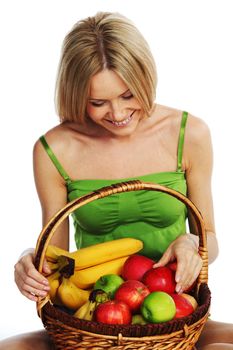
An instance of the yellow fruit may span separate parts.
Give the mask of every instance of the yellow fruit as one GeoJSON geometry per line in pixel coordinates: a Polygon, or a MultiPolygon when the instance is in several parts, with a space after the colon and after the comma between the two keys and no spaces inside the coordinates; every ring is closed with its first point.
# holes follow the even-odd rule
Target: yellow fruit
{"type": "Polygon", "coordinates": [[[109,297],[107,293],[101,290],[94,290],[90,293],[89,300],[84,304],[75,312],[73,316],[81,319],[88,320],[92,320],[94,315],[94,312],[97,307],[99,304],[109,300],[109,297]]]}
{"type": "Polygon", "coordinates": [[[58,269],[59,268],[59,264],[54,262],[48,261],[47,262],[48,266],[52,272],[58,269]]]}
{"type": "Polygon", "coordinates": [[[143,248],[143,244],[140,240],[132,238],[123,238],[97,244],[84,248],[78,250],[71,253],[58,247],[53,245],[49,245],[46,251],[46,256],[47,260],[51,262],[60,264],[59,257],[64,256],[75,260],[75,269],[79,270],[100,264],[109,261],[134,254],[139,251],[143,248]]]}
{"type": "Polygon", "coordinates": [[[49,245],[47,248],[46,252],[46,256],[47,260],[51,262],[56,263],[59,257],[59,256],[63,255],[66,256],[71,257],[70,255],[71,253],[65,250],[54,245],[49,245]]]}
{"type": "Polygon", "coordinates": [[[62,282],[59,287],[58,290],[57,294],[62,304],[71,309],[75,310],[82,306],[88,299],[91,291],[87,291],[79,288],[67,278],[63,277],[62,282]]]}
{"type": "Polygon", "coordinates": [[[75,269],[78,270],[84,269],[93,266],[109,261],[134,254],[139,251],[143,248],[143,242],[137,239],[131,238],[122,238],[98,244],[93,245],[85,248],[81,248],[81,249],[74,252],[70,253],[71,258],[75,259],[75,269]]]}
{"type": "Polygon", "coordinates": [[[198,304],[195,298],[192,296],[186,293],[181,293],[180,295],[188,300],[191,304],[192,305],[194,310],[196,310],[196,309],[198,306],[198,304]]]}
{"type": "Polygon", "coordinates": [[[73,275],[69,278],[76,286],[83,289],[90,288],[91,288],[98,279],[102,276],[106,274],[115,274],[120,275],[122,271],[122,268],[124,264],[128,257],[129,256],[127,256],[113,260],[100,264],[85,269],[79,270],[75,270],[73,275]]]}
{"type": "Polygon", "coordinates": [[[58,287],[59,289],[60,281],[60,275],[59,271],[55,271],[55,272],[48,276],[47,278],[49,282],[50,290],[49,292],[50,298],[53,304],[56,300],[57,294],[58,287]]]}
{"type": "Polygon", "coordinates": [[[90,302],[89,300],[84,304],[77,310],[73,316],[80,319],[91,320],[93,319],[93,316],[96,304],[95,302],[90,302]]]}

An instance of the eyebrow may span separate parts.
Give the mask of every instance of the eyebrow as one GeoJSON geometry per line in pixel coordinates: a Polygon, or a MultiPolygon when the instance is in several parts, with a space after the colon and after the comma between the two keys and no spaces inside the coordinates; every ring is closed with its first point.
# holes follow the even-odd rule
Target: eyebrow
{"type": "MultiPolygon", "coordinates": [[[[98,99],[91,97],[89,97],[89,100],[96,101],[105,101],[105,99],[98,99]]],[[[122,96],[131,90],[129,89],[126,90],[126,91],[119,95],[120,98],[122,96]]]]}

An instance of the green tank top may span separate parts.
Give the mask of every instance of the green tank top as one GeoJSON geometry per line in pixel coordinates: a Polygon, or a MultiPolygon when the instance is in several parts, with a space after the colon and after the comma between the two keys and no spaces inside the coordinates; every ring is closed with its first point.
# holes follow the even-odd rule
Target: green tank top
{"type": "MultiPolygon", "coordinates": [[[[135,191],[115,194],[87,204],[72,213],[75,231],[75,240],[77,249],[102,242],[124,237],[132,237],[137,238],[143,241],[144,245],[143,249],[140,253],[155,259],[159,259],[172,241],[180,235],[186,233],[186,226],[187,210],[184,204],[179,201],[175,198],[163,193],[151,191],[135,191]]],[[[72,180],[65,171],[46,141],[45,137],[41,135],[40,140],[50,158],[62,177],[65,179],[67,188],[67,200],[71,201],[75,199],[99,188],[120,182],[137,179],[147,182],[152,182],[169,187],[186,195],[187,190],[185,174],[182,170],[182,159],[185,127],[188,113],[183,111],[178,143],[177,158],[177,170],[172,172],[162,172],[127,178],[111,180],[106,179],[86,180],[72,180]]]]}

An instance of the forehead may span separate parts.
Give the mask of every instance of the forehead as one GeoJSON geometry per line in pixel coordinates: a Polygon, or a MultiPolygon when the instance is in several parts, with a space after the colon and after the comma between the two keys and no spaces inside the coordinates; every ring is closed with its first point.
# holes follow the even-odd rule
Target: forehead
{"type": "Polygon", "coordinates": [[[94,99],[109,99],[113,98],[122,94],[129,89],[128,88],[128,87],[124,82],[119,76],[118,74],[111,70],[106,69],[93,76],[91,80],[90,91],[90,97],[94,99]]]}

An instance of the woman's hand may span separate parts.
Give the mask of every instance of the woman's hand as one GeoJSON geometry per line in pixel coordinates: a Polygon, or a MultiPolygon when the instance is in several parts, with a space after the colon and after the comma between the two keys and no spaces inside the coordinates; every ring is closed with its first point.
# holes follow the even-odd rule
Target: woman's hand
{"type": "MultiPolygon", "coordinates": [[[[21,293],[29,299],[33,301],[37,301],[39,296],[41,297],[45,297],[50,289],[48,280],[41,274],[37,271],[34,265],[34,249],[29,249],[24,252],[21,256],[19,260],[15,265],[15,281],[21,293]]],[[[43,268],[43,272],[46,274],[52,273],[51,272],[48,265],[46,261],[44,261],[43,268]]]]}
{"type": "Polygon", "coordinates": [[[177,268],[175,277],[176,283],[176,292],[181,293],[183,292],[194,283],[198,276],[202,266],[202,260],[198,252],[198,247],[195,241],[192,239],[190,234],[185,234],[180,236],[172,242],[163,255],[159,261],[152,267],[164,266],[171,261],[177,260],[177,268]]]}

